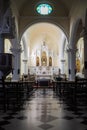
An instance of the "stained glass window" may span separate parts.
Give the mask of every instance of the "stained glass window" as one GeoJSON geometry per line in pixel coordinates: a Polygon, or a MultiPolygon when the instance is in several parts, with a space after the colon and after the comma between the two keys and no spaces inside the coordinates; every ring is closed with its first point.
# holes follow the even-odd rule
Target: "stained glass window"
{"type": "Polygon", "coordinates": [[[36,9],[39,14],[43,15],[47,15],[51,13],[52,12],[52,8],[51,5],[47,4],[46,4],[42,3],[44,4],[39,4],[36,9]]]}

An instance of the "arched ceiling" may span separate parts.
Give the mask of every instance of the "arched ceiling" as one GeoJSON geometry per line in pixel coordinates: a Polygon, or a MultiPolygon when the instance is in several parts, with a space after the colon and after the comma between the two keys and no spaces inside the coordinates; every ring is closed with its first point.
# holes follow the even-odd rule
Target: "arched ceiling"
{"type": "MultiPolygon", "coordinates": [[[[13,2],[16,7],[18,11],[19,15],[23,16],[21,15],[25,16],[24,15],[28,16],[26,15],[32,15],[30,16],[35,15],[35,11],[34,13],[35,9],[34,11],[35,7],[35,5],[39,2],[44,2],[44,1],[40,0],[42,1],[38,0],[30,0],[32,1],[28,0],[14,0],[16,1],[12,0],[11,0],[12,4],[13,2]]],[[[49,0],[45,1],[46,2],[48,2],[52,3],[53,7],[54,9],[55,7],[55,12],[53,12],[53,15],[64,16],[68,16],[72,7],[74,3],[74,2],[79,3],[75,0],[50,0],[48,1],[49,0]]]]}
{"type": "Polygon", "coordinates": [[[30,24],[38,22],[38,21],[41,22],[41,21],[44,22],[50,21],[51,22],[59,25],[64,31],[64,33],[65,31],[68,38],[69,34],[69,28],[70,22],[69,24],[70,16],[69,18],[72,9],[74,5],[78,5],[79,7],[78,2],[80,0],[75,1],[77,0],[10,0],[11,2],[11,7],[14,13],[12,14],[16,14],[16,15],[18,19],[17,18],[18,24],[19,36],[21,37],[22,34],[27,27],[31,25],[30,24]],[[45,2],[50,3],[53,8],[53,9],[52,13],[48,16],[42,16],[36,12],[36,4],[43,2],[41,3],[45,2]]]}
{"type": "Polygon", "coordinates": [[[29,48],[31,51],[32,53],[32,51],[37,52],[35,51],[41,49],[41,47],[43,44],[44,43],[45,43],[49,50],[53,51],[55,54],[59,54],[59,49],[60,51],[63,44],[63,38],[65,38],[64,33],[59,27],[53,24],[41,22],[42,23],[38,23],[33,25],[26,30],[23,36],[24,40],[25,39],[27,47],[25,48],[29,48]]]}

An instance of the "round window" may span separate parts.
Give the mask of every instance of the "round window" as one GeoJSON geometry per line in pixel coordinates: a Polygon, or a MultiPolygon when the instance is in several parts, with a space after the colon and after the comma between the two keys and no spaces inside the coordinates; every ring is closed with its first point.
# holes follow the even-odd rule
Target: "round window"
{"type": "Polygon", "coordinates": [[[47,15],[51,13],[52,11],[52,6],[48,4],[42,3],[43,4],[39,4],[36,8],[36,10],[39,14],[43,15],[47,15]]]}

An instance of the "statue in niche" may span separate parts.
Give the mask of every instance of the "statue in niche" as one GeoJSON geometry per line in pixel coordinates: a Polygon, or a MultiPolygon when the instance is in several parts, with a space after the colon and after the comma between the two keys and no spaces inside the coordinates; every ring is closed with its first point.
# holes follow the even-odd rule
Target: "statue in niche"
{"type": "Polygon", "coordinates": [[[52,57],[49,57],[49,66],[52,66],[52,57]]]}
{"type": "Polygon", "coordinates": [[[39,57],[37,55],[36,60],[36,66],[39,66],[39,57]]]}
{"type": "Polygon", "coordinates": [[[80,72],[80,65],[81,67],[80,63],[80,59],[76,59],[76,72],[80,72]]]}
{"type": "Polygon", "coordinates": [[[41,62],[42,67],[43,66],[47,66],[47,59],[46,52],[44,50],[42,53],[41,62]]]}

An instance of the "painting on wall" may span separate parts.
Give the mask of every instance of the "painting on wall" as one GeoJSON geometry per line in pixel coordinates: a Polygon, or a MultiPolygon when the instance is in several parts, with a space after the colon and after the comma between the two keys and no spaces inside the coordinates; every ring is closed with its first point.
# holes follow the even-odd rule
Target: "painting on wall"
{"type": "Polygon", "coordinates": [[[47,59],[46,52],[44,50],[42,53],[41,62],[42,67],[43,66],[47,66],[47,59]]]}
{"type": "Polygon", "coordinates": [[[49,57],[49,66],[52,66],[52,57],[49,57]]]}
{"type": "Polygon", "coordinates": [[[80,60],[81,59],[76,59],[76,72],[80,72],[81,65],[80,60]]]}
{"type": "Polygon", "coordinates": [[[39,66],[39,57],[37,55],[36,60],[36,66],[39,66]]]}

